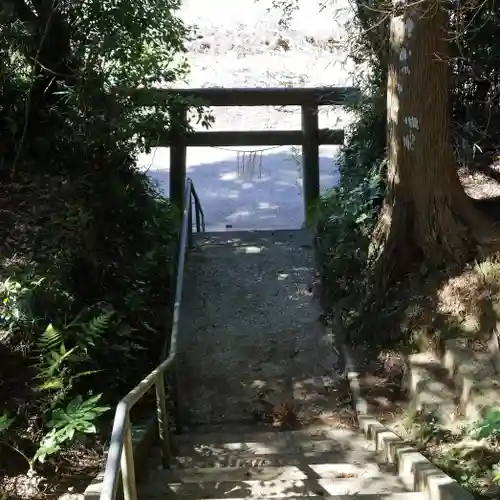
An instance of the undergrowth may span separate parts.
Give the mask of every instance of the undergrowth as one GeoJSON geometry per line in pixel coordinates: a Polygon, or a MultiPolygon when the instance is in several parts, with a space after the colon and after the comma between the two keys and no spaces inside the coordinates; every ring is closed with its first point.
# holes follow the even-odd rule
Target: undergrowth
{"type": "Polygon", "coordinates": [[[440,421],[438,413],[426,412],[418,412],[408,417],[405,426],[409,438],[419,450],[442,470],[455,479],[478,499],[496,498],[500,493],[500,408],[491,408],[478,420],[468,423],[464,422],[451,428],[440,421]]]}
{"type": "Polygon", "coordinates": [[[377,79],[373,76],[366,88],[362,99],[355,109],[358,118],[349,131],[349,138],[340,163],[340,177],[338,185],[330,190],[322,196],[317,213],[320,263],[323,280],[331,303],[341,304],[347,308],[358,301],[362,295],[369,254],[370,238],[385,194],[384,176],[386,163],[385,110],[385,93],[377,79]]]}
{"type": "MultiPolygon", "coordinates": [[[[172,283],[180,216],[156,185],[137,168],[137,158],[171,123],[170,106],[192,107],[206,127],[211,120],[196,103],[174,98],[157,107],[138,107],[134,101],[114,88],[151,87],[184,79],[189,69],[183,55],[190,30],[177,18],[179,0],[126,0],[119,2],[90,0],[74,3],[22,1],[0,7],[0,122],[3,131],[0,152],[0,362],[0,486],[17,496],[17,482],[8,480],[23,475],[50,476],[45,494],[66,475],[74,479],[88,466],[93,474],[102,457],[116,403],[160,361],[159,354],[168,338],[172,283]]],[[[132,420],[153,402],[153,395],[132,411],[132,420]]],[[[43,494],[37,489],[21,492],[24,497],[43,494]]]]}
{"type": "MultiPolygon", "coordinates": [[[[10,185],[8,203],[7,227],[12,228],[0,248],[3,261],[0,270],[0,362],[3,368],[0,384],[1,413],[0,437],[10,450],[25,458],[30,469],[65,450],[76,440],[81,442],[82,435],[109,433],[110,407],[159,360],[157,355],[165,340],[178,225],[176,212],[145,176],[130,163],[127,184],[122,183],[118,173],[91,172],[83,179],[70,179],[66,176],[31,174],[10,185]],[[107,413],[105,421],[98,418],[107,413]]],[[[7,467],[14,458],[3,449],[0,467],[7,467]]]]}
{"type": "MultiPolygon", "coordinates": [[[[355,340],[356,348],[367,342],[373,350],[370,354],[374,360],[381,349],[389,347],[400,352],[410,352],[416,348],[421,330],[438,339],[442,329],[449,335],[465,331],[466,323],[474,323],[474,333],[488,334],[491,330],[485,318],[495,316],[495,326],[498,319],[498,291],[489,286],[484,292],[475,268],[486,263],[469,262],[466,267],[449,265],[446,269],[431,270],[423,263],[412,268],[380,298],[375,311],[367,302],[372,266],[370,259],[371,238],[385,194],[386,144],[386,67],[383,51],[374,50],[372,32],[357,19],[350,42],[351,55],[364,77],[361,83],[363,97],[356,109],[356,121],[348,132],[347,144],[340,162],[340,180],[338,185],[323,196],[317,210],[318,250],[322,278],[332,315],[338,320],[336,333],[342,341],[355,340]]],[[[493,412],[463,431],[463,436],[450,436],[437,421],[426,422],[419,426],[421,432],[415,442],[429,458],[478,496],[499,492],[494,486],[498,481],[498,464],[500,460],[498,430],[498,413],[493,412]],[[474,435],[477,439],[464,445],[465,435],[474,435]]],[[[480,88],[468,85],[471,80],[478,81],[469,67],[475,65],[476,49],[465,34],[458,48],[452,45],[452,51],[459,51],[461,62],[452,62],[453,81],[451,89],[455,148],[458,166],[464,164],[468,150],[485,140],[492,149],[498,147],[489,142],[490,133],[477,133],[483,120],[476,112],[475,93],[480,88]],[[476,130],[471,134],[464,136],[464,110],[467,106],[468,130],[476,130]]],[[[471,18],[467,31],[476,35],[475,42],[481,43],[482,49],[491,48],[491,41],[478,38],[482,28],[481,21],[471,18]]],[[[356,2],[357,9],[373,22],[373,27],[380,26],[366,2],[356,2]]],[[[491,155],[485,154],[474,160],[475,164],[491,163],[491,155]]],[[[498,66],[495,56],[484,63],[489,72],[498,66]]],[[[492,82],[488,92],[498,88],[492,82]]],[[[368,4],[373,7],[379,4],[375,1],[368,4]]],[[[360,371],[369,368],[360,365],[360,371]]],[[[475,337],[469,330],[468,337],[475,337]]]]}

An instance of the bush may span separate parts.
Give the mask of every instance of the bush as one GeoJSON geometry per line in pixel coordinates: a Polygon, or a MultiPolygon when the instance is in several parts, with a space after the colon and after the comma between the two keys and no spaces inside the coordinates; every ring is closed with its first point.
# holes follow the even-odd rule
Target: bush
{"type": "MultiPolygon", "coordinates": [[[[115,95],[113,87],[141,87],[183,79],[188,69],[183,56],[185,39],[191,32],[175,15],[180,3],[176,0],[128,0],[121,2],[86,0],[73,4],[57,3],[37,12],[38,3],[25,3],[26,9],[0,8],[0,117],[3,132],[0,150],[1,213],[0,264],[0,360],[3,375],[0,381],[0,440],[28,460],[30,467],[60,452],[70,453],[73,445],[92,449],[95,438],[108,433],[111,412],[106,412],[156,364],[168,331],[171,285],[178,232],[178,214],[147,176],[136,169],[136,156],[171,123],[168,105],[179,105],[178,98],[159,108],[138,109],[128,97],[115,95]]],[[[13,455],[1,452],[0,467],[11,466],[13,455]]],[[[200,107],[195,107],[204,123],[209,124],[200,107]]]]}
{"type": "Polygon", "coordinates": [[[364,90],[364,97],[356,109],[357,119],[349,132],[347,145],[340,160],[340,177],[339,184],[324,195],[321,200],[318,212],[318,226],[320,263],[323,280],[331,302],[351,303],[359,300],[366,267],[368,262],[370,237],[384,197],[384,175],[386,162],[385,129],[385,89],[381,88],[380,80],[373,76],[364,90]]]}
{"type": "MultiPolygon", "coordinates": [[[[82,180],[46,175],[32,176],[9,186],[9,205],[21,207],[8,217],[6,226],[14,228],[2,250],[3,264],[0,270],[0,325],[1,331],[0,361],[5,368],[0,393],[7,415],[16,417],[12,432],[31,425],[31,439],[46,451],[35,454],[38,459],[44,458],[48,449],[58,452],[60,447],[46,445],[51,435],[55,415],[77,398],[84,404],[102,392],[105,403],[113,404],[159,360],[157,353],[165,340],[170,300],[170,288],[177,234],[177,217],[168,200],[161,196],[148,179],[130,164],[128,184],[119,179],[125,167],[105,175],[100,171],[90,173],[82,180]]],[[[60,430],[69,439],[74,437],[69,428],[60,430]]],[[[104,412],[93,412],[94,419],[104,412]]]]}

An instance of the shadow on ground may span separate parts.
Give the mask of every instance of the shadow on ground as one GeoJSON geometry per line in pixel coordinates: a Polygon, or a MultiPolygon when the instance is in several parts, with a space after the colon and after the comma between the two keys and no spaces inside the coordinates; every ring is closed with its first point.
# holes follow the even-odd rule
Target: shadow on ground
{"type": "Polygon", "coordinates": [[[311,233],[307,231],[283,230],[279,231],[246,231],[224,232],[202,235],[190,256],[186,272],[184,300],[181,311],[181,330],[179,343],[183,356],[181,383],[184,391],[183,406],[187,426],[242,422],[259,424],[289,429],[316,422],[344,424],[352,423],[352,416],[345,408],[346,397],[333,332],[325,323],[320,305],[314,292],[315,268],[311,233]]]}
{"type": "Polygon", "coordinates": [[[330,428],[314,428],[292,433],[274,433],[236,432],[226,427],[225,431],[217,434],[189,434],[178,438],[178,455],[175,468],[169,472],[161,471],[151,473],[145,489],[169,496],[208,498],[278,498],[343,495],[352,494],[382,494],[406,491],[405,485],[394,475],[395,466],[382,464],[375,449],[370,448],[362,436],[350,430],[330,428]]]}
{"type": "MultiPolygon", "coordinates": [[[[257,158],[253,167],[247,164],[244,170],[238,167],[236,153],[228,160],[202,163],[188,168],[187,175],[192,178],[204,209],[207,229],[211,231],[258,229],[289,229],[300,228],[304,221],[304,214],[302,192],[301,168],[289,153],[279,153],[267,154],[262,157],[262,162],[257,158]]],[[[320,156],[320,183],[322,191],[337,184],[338,178],[334,157],[320,156]]],[[[159,183],[160,187],[167,193],[169,188],[169,172],[166,164],[165,169],[151,168],[147,173],[159,183]]]]}

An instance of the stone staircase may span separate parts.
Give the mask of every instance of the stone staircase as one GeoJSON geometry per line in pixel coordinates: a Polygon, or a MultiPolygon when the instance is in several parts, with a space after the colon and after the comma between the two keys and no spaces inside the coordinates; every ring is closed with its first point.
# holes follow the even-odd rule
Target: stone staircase
{"type": "Polygon", "coordinates": [[[235,499],[252,498],[265,499],[294,498],[318,498],[333,497],[338,500],[358,499],[363,500],[428,500],[426,493],[411,492],[412,481],[410,477],[398,476],[394,466],[383,465],[372,444],[356,431],[325,426],[294,431],[266,432],[247,431],[182,435],[176,438],[177,455],[170,469],[161,469],[158,459],[154,459],[138,493],[140,499],[175,498],[190,500],[231,498],[235,499]]]}
{"type": "Polygon", "coordinates": [[[438,355],[433,352],[424,351],[410,356],[408,360],[409,370],[409,377],[408,382],[412,405],[414,411],[424,411],[435,414],[445,426],[453,429],[480,419],[488,409],[498,407],[500,399],[500,367],[497,335],[495,331],[487,345],[481,350],[473,349],[468,346],[466,339],[450,339],[445,341],[443,352],[438,355]]]}
{"type": "MultiPolygon", "coordinates": [[[[142,500],[177,498],[181,500],[329,498],[340,500],[472,500],[462,489],[453,488],[451,494],[440,494],[442,483],[452,481],[410,446],[376,422],[358,420],[365,434],[339,419],[344,371],[332,329],[325,326],[320,305],[313,292],[315,274],[312,235],[306,231],[257,231],[205,234],[200,237],[188,260],[178,343],[179,410],[182,432],[172,436],[173,457],[169,469],[163,468],[159,449],[137,445],[135,468],[139,481],[137,499],[142,500]],[[294,416],[293,426],[256,417],[256,411],[263,406],[274,418],[276,409],[285,409],[294,416]],[[424,473],[433,477],[431,482],[421,480],[424,473]]],[[[85,493],[85,500],[93,500],[99,495],[100,481],[85,493]]],[[[154,441],[154,427],[150,440],[154,441]]]]}
{"type": "Polygon", "coordinates": [[[398,476],[395,466],[383,465],[373,444],[356,431],[325,424],[338,412],[338,386],[342,381],[342,369],[332,332],[321,320],[321,308],[312,290],[315,273],[312,236],[308,231],[255,231],[202,234],[192,252],[186,270],[186,287],[182,318],[181,420],[185,425],[182,434],[174,437],[175,459],[168,470],[162,468],[160,459],[153,457],[138,493],[139,500],[175,498],[194,500],[210,499],[322,497],[400,500],[425,500],[425,494],[411,492],[412,479],[398,476]],[[255,419],[255,410],[264,402],[269,409],[289,405],[297,415],[299,430],[278,430],[255,419]]]}

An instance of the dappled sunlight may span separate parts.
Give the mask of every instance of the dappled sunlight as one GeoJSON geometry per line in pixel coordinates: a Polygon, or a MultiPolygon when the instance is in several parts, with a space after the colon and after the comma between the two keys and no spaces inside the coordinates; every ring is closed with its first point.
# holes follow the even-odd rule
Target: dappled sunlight
{"type": "Polygon", "coordinates": [[[245,246],[247,247],[243,247],[237,250],[238,253],[255,254],[259,254],[264,250],[262,247],[250,246],[245,246]]]}
{"type": "MultiPolygon", "coordinates": [[[[331,427],[311,427],[285,433],[274,431],[267,432],[228,434],[215,442],[210,440],[210,436],[204,437],[199,436],[187,437],[181,440],[181,451],[183,455],[194,458],[211,457],[238,456],[242,458],[256,456],[267,456],[271,460],[278,455],[289,457],[292,466],[300,455],[319,458],[326,453],[338,453],[339,463],[345,463],[341,454],[359,450],[360,446],[367,454],[368,459],[373,458],[370,454],[371,448],[356,431],[331,427]]],[[[318,471],[328,469],[326,465],[318,467],[318,471]]],[[[321,461],[316,462],[312,459],[311,464],[321,464],[321,461]]],[[[335,464],[329,467],[335,471],[335,464]]]]}
{"type": "MultiPolygon", "coordinates": [[[[222,149],[202,148],[188,148],[187,161],[187,173],[193,180],[205,212],[207,231],[225,231],[229,229],[296,229],[301,227],[304,221],[301,167],[292,154],[291,147],[280,147],[263,152],[261,170],[258,160],[254,166],[243,169],[238,164],[237,152],[222,149]]],[[[169,148],[158,148],[150,156],[141,158],[141,163],[151,177],[158,181],[163,190],[168,193],[169,179],[169,148]]],[[[334,146],[321,146],[320,151],[320,183],[322,192],[338,183],[338,173],[335,161],[339,148],[334,146]]]]}
{"type": "Polygon", "coordinates": [[[335,369],[339,361],[332,342],[330,331],[326,329],[321,319],[321,308],[313,295],[311,283],[315,274],[312,256],[312,234],[305,230],[272,230],[274,231],[223,232],[199,236],[192,257],[197,263],[189,268],[186,283],[187,289],[182,321],[189,341],[188,363],[185,369],[186,385],[190,387],[189,405],[186,409],[195,421],[206,418],[214,421],[251,419],[266,406],[268,412],[271,407],[291,418],[295,409],[303,424],[331,413],[337,408],[335,386],[339,381],[335,369]]]}
{"type": "Polygon", "coordinates": [[[270,202],[259,202],[258,204],[258,208],[261,209],[269,209],[273,210],[278,208],[278,205],[269,203],[270,202]]]}
{"type": "Polygon", "coordinates": [[[251,215],[251,212],[248,210],[241,210],[234,213],[233,213],[229,216],[228,217],[229,220],[232,220],[236,218],[243,217],[247,217],[251,215]]]}
{"type": "Polygon", "coordinates": [[[227,481],[223,483],[201,484],[187,483],[171,484],[171,491],[181,495],[209,495],[209,498],[274,498],[281,498],[285,495],[289,496],[314,497],[328,495],[357,494],[381,479],[380,477],[367,477],[352,481],[333,480],[329,478],[323,478],[311,480],[296,479],[284,480],[278,479],[273,481],[247,480],[235,482],[227,481]]]}
{"type": "Polygon", "coordinates": [[[287,433],[246,431],[236,433],[226,432],[201,435],[195,434],[180,436],[176,439],[179,454],[177,458],[182,467],[171,471],[158,471],[150,475],[147,488],[163,495],[174,494],[192,498],[271,498],[310,497],[377,493],[381,499],[387,494],[407,491],[403,482],[393,474],[395,466],[380,464],[374,446],[369,445],[357,432],[331,427],[313,427],[287,433]]]}

